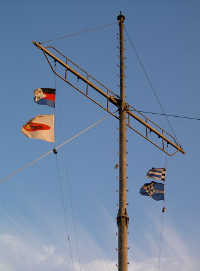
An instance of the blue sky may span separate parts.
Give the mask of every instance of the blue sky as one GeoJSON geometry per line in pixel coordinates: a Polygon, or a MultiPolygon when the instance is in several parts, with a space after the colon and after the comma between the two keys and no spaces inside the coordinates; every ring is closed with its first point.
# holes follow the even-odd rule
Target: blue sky
{"type": "MultiPolygon", "coordinates": [[[[200,84],[199,79],[200,62],[199,51],[200,44],[199,31],[200,24],[199,11],[200,5],[198,1],[160,1],[156,0],[148,1],[88,1],[10,1],[1,3],[0,14],[1,45],[1,105],[0,110],[2,127],[1,132],[1,179],[14,170],[33,160],[53,147],[50,143],[26,138],[20,131],[22,125],[35,115],[51,113],[51,109],[33,103],[33,89],[40,87],[57,87],[56,118],[56,143],[59,144],[106,115],[102,110],[53,75],[42,53],[32,44],[32,40],[43,41],[52,39],[84,29],[114,23],[103,31],[89,32],[51,43],[115,92],[119,94],[118,44],[117,35],[118,31],[117,16],[121,10],[126,17],[125,24],[166,112],[199,117],[200,84]]],[[[59,150],[57,157],[52,154],[31,167],[26,169],[9,180],[0,184],[0,211],[1,215],[0,228],[0,268],[5,271],[44,270],[56,271],[61,270],[113,270],[117,261],[116,217],[118,196],[116,192],[118,171],[113,168],[118,161],[118,122],[109,115],[104,122],[59,150]]],[[[162,244],[159,240],[162,221],[161,214],[162,203],[140,196],[138,191],[145,181],[145,174],[150,167],[164,167],[165,155],[133,132],[128,131],[128,211],[130,219],[129,232],[129,270],[158,270],[158,262],[159,248],[161,244],[161,270],[177,270],[177,266],[183,270],[196,271],[199,264],[199,227],[200,223],[199,208],[199,122],[175,118],[170,118],[171,123],[187,155],[178,154],[167,159],[166,203],[167,211],[164,218],[162,244]]],[[[160,108],[147,82],[133,50],[126,36],[126,91],[128,103],[143,111],[160,112],[160,108]]],[[[170,130],[164,117],[148,116],[168,130],[170,130]]]]}

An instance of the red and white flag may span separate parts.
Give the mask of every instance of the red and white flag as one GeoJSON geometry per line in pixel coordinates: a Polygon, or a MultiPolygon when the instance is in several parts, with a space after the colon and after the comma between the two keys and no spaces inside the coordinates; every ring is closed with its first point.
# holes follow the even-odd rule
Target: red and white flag
{"type": "Polygon", "coordinates": [[[27,137],[32,138],[39,139],[50,142],[54,142],[55,141],[54,136],[54,115],[52,114],[48,115],[39,115],[35,117],[30,120],[23,126],[21,130],[23,134],[25,134],[27,137]]]}

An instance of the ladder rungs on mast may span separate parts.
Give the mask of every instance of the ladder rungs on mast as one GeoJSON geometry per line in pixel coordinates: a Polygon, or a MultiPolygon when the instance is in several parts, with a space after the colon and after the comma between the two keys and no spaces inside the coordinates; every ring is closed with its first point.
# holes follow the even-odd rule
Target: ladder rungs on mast
{"type": "MultiPolygon", "coordinates": [[[[119,119],[119,114],[118,110],[120,107],[120,97],[107,87],[92,76],[88,74],[85,70],[81,68],[62,53],[54,47],[43,47],[39,42],[33,42],[33,44],[41,50],[42,50],[52,70],[56,75],[67,83],[71,86],[76,90],[91,100],[103,109],[118,119],[119,119]],[[54,60],[54,63],[59,63],[60,65],[59,73],[57,69],[56,70],[51,60],[54,60]],[[95,93],[90,91],[91,89],[95,90],[95,93]],[[53,54],[50,49],[55,52],[53,54]]],[[[127,114],[127,127],[134,131],[168,155],[171,156],[178,152],[185,153],[181,146],[177,142],[176,138],[162,128],[143,114],[134,109],[131,112],[131,107],[127,102],[124,110],[125,110],[127,114]],[[153,137],[154,134],[157,137],[153,137]]]]}

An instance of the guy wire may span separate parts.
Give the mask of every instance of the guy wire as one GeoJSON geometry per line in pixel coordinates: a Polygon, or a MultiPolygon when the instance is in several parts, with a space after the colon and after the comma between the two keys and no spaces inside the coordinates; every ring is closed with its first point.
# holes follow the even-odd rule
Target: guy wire
{"type": "MultiPolygon", "coordinates": [[[[156,98],[157,102],[158,103],[163,114],[165,114],[165,111],[163,105],[162,105],[160,100],[153,85],[149,75],[148,74],[146,69],[141,59],[134,43],[131,39],[128,33],[126,26],[125,27],[125,31],[127,35],[128,40],[132,48],[133,49],[134,49],[137,59],[142,69],[147,81],[148,82],[151,89],[155,98],[156,98]]],[[[170,128],[172,132],[172,133],[176,139],[177,142],[177,138],[174,130],[167,116],[166,115],[166,119],[170,128]]]]}
{"type": "Polygon", "coordinates": [[[7,181],[25,169],[35,164],[42,159],[48,156],[49,154],[54,153],[55,149],[56,151],[65,145],[69,143],[80,136],[101,123],[102,122],[107,118],[109,117],[107,116],[105,117],[104,117],[94,123],[86,128],[82,130],[70,138],[66,140],[60,144],[56,146],[53,150],[49,150],[48,152],[42,154],[37,158],[33,160],[32,161],[27,163],[23,166],[13,171],[6,176],[7,177],[0,178],[0,183],[7,181]]]}
{"type": "Polygon", "coordinates": [[[79,31],[68,34],[58,37],[54,39],[48,40],[41,42],[40,42],[41,44],[48,43],[59,40],[67,38],[69,38],[80,35],[80,34],[88,32],[92,32],[99,31],[106,28],[111,26],[117,23],[109,23],[111,24],[107,24],[99,26],[98,26],[91,28],[85,28],[79,31]]]}

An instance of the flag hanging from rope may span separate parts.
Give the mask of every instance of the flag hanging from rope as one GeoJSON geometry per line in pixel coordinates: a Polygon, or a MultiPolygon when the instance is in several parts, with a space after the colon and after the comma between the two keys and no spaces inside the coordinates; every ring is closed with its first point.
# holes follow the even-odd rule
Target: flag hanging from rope
{"type": "Polygon", "coordinates": [[[160,183],[157,183],[153,181],[150,183],[146,183],[141,187],[140,191],[139,191],[141,195],[148,196],[157,201],[162,200],[164,200],[164,184],[160,183]]]}
{"type": "Polygon", "coordinates": [[[56,91],[56,89],[50,88],[38,88],[34,90],[34,102],[39,104],[42,105],[47,105],[51,107],[55,107],[56,91]]]}
{"type": "Polygon", "coordinates": [[[147,173],[146,177],[149,178],[156,180],[163,181],[165,181],[166,171],[166,169],[164,168],[153,168],[151,169],[147,172],[147,173]]]}
{"type": "Polygon", "coordinates": [[[32,138],[39,139],[50,142],[54,142],[54,115],[52,114],[50,115],[39,115],[35,117],[30,120],[23,126],[21,130],[23,134],[25,134],[27,137],[32,138]]]}

